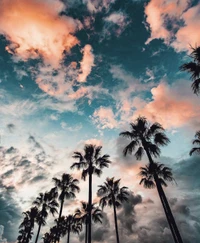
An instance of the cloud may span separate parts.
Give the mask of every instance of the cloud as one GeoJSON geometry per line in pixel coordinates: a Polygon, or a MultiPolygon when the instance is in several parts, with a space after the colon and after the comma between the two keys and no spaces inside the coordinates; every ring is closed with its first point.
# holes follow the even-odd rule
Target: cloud
{"type": "Polygon", "coordinates": [[[130,21],[125,13],[121,12],[113,12],[108,16],[104,18],[105,23],[102,31],[104,36],[104,38],[109,38],[107,37],[114,33],[115,33],[116,36],[120,36],[122,33],[130,23],[130,21]]]}
{"type": "Polygon", "coordinates": [[[181,1],[176,0],[176,1],[155,0],[151,0],[145,7],[146,21],[148,23],[151,34],[146,43],[147,44],[154,39],[163,39],[166,45],[171,45],[178,51],[185,51],[189,49],[190,45],[195,46],[200,44],[200,34],[198,26],[200,25],[200,4],[192,5],[191,7],[190,1],[185,0],[181,1]]]}
{"type": "Polygon", "coordinates": [[[150,121],[154,122],[156,121],[160,123],[166,128],[172,128],[185,126],[189,125],[190,126],[196,127],[199,125],[198,120],[198,115],[200,111],[200,108],[198,104],[198,98],[193,95],[188,84],[184,81],[179,81],[172,85],[171,86],[163,82],[162,82],[155,88],[151,89],[152,97],[152,101],[143,103],[143,107],[137,108],[131,120],[135,120],[139,115],[147,117],[150,121]]]}
{"type": "Polygon", "coordinates": [[[84,3],[86,4],[88,9],[91,13],[95,13],[100,12],[103,10],[104,10],[108,11],[110,7],[116,0],[83,0],[83,4],[84,3]]]}
{"type": "Polygon", "coordinates": [[[95,110],[95,111],[92,116],[93,123],[94,122],[97,126],[98,128],[103,129],[109,128],[110,129],[116,128],[118,124],[115,118],[115,116],[111,108],[109,107],[100,107],[99,109],[95,110]]]}
{"type": "Polygon", "coordinates": [[[91,45],[87,44],[87,46],[86,44],[82,51],[83,53],[83,58],[81,62],[80,63],[81,67],[80,68],[80,72],[81,72],[78,77],[77,80],[80,82],[86,82],[87,77],[91,72],[92,68],[94,65],[94,54],[92,53],[92,49],[91,45]]]}
{"type": "Polygon", "coordinates": [[[65,51],[69,52],[72,47],[79,43],[78,39],[73,34],[80,26],[80,22],[72,18],[59,14],[65,10],[65,5],[60,1],[39,1],[35,0],[25,1],[10,0],[8,1],[4,0],[1,2],[0,13],[0,33],[4,35],[10,43],[6,47],[7,51],[13,54],[16,61],[18,60],[37,59],[41,57],[46,64],[50,64],[54,68],[58,68],[59,64],[63,57],[63,52],[65,51]]]}

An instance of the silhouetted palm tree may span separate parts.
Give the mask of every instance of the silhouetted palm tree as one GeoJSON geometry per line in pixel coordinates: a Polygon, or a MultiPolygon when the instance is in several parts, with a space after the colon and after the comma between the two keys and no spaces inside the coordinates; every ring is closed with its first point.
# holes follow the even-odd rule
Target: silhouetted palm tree
{"type": "Polygon", "coordinates": [[[70,234],[71,232],[77,234],[79,234],[82,229],[82,223],[75,217],[77,216],[76,213],[74,215],[70,215],[66,216],[65,221],[66,228],[67,238],[67,243],[69,243],[70,239],[70,234]]]}
{"type": "MultiPolygon", "coordinates": [[[[138,117],[135,122],[130,124],[131,131],[126,131],[119,134],[125,137],[131,140],[131,141],[125,148],[123,152],[126,157],[127,153],[132,154],[136,150],[135,154],[134,154],[137,160],[140,160],[144,154],[145,151],[151,166],[155,165],[153,160],[151,156],[158,157],[161,153],[159,146],[163,146],[168,144],[169,140],[165,134],[164,129],[159,123],[155,123],[150,125],[145,117],[138,117]]],[[[182,243],[182,239],[178,229],[172,213],[168,203],[162,189],[158,175],[154,172],[154,178],[157,188],[159,191],[159,195],[162,195],[162,200],[164,200],[166,208],[164,208],[171,231],[175,242],[182,243]]]]}
{"type": "Polygon", "coordinates": [[[192,47],[192,53],[190,55],[192,59],[193,57],[193,61],[191,62],[186,63],[180,66],[180,70],[182,71],[186,71],[190,73],[191,75],[191,77],[190,77],[193,82],[191,87],[192,87],[194,93],[198,95],[200,92],[200,46],[195,48],[192,47]]]}
{"type": "Polygon", "coordinates": [[[17,243],[27,243],[27,232],[26,228],[23,228],[19,230],[19,235],[17,239],[17,243]]]}
{"type": "Polygon", "coordinates": [[[32,235],[32,229],[33,231],[35,221],[38,215],[38,211],[37,207],[33,207],[29,210],[31,211],[27,211],[24,213],[29,220],[29,228],[27,234],[27,243],[29,242],[30,239],[31,241],[32,235]]]}
{"type": "MultiPolygon", "coordinates": [[[[75,193],[80,191],[80,188],[76,185],[80,182],[76,179],[72,179],[74,178],[69,174],[63,174],[61,180],[56,178],[53,178],[54,182],[55,182],[56,188],[60,190],[59,200],[60,202],[60,210],[58,219],[58,223],[59,225],[59,221],[62,215],[62,212],[65,198],[66,199],[72,199],[76,197],[75,193]]],[[[58,240],[59,242],[59,237],[58,240]]]]}
{"type": "Polygon", "coordinates": [[[37,237],[36,235],[35,243],[37,243],[41,228],[43,226],[46,224],[46,220],[48,216],[49,212],[54,216],[55,213],[58,213],[57,209],[58,205],[56,199],[58,195],[54,188],[48,192],[42,193],[39,194],[39,195],[33,203],[33,204],[37,206],[39,211],[38,213],[37,222],[39,227],[38,228],[37,237]]]}
{"type": "Polygon", "coordinates": [[[102,146],[96,146],[91,144],[89,145],[85,145],[84,150],[84,154],[83,154],[79,152],[74,152],[74,154],[73,158],[78,159],[80,160],[71,166],[72,169],[77,168],[78,170],[82,169],[82,179],[85,180],[88,174],[89,178],[89,186],[88,205],[88,211],[89,209],[88,216],[88,243],[91,243],[91,220],[92,200],[92,175],[95,174],[99,177],[102,173],[102,169],[105,167],[108,167],[111,162],[110,162],[109,158],[110,156],[106,154],[102,156],[101,157],[101,152],[102,146]]]}
{"type": "Polygon", "coordinates": [[[119,243],[119,237],[117,219],[116,208],[120,207],[121,206],[123,202],[128,201],[128,198],[129,194],[127,190],[129,188],[125,187],[120,188],[120,179],[118,180],[114,180],[114,176],[113,178],[107,178],[103,185],[100,185],[97,193],[101,198],[99,203],[102,208],[102,210],[105,206],[109,205],[111,207],[113,206],[114,213],[114,217],[116,234],[117,243],[119,243]]]}
{"type": "MultiPolygon", "coordinates": [[[[85,243],[89,242],[88,241],[88,225],[89,219],[88,221],[89,213],[89,207],[88,203],[84,202],[81,202],[81,208],[76,210],[75,213],[78,216],[75,216],[79,219],[81,223],[85,224],[85,243]]],[[[102,219],[103,217],[102,212],[99,208],[94,206],[94,204],[92,204],[91,211],[91,219],[92,219],[94,223],[102,223],[102,219]]]]}
{"type": "Polygon", "coordinates": [[[196,147],[192,148],[189,154],[190,154],[190,157],[193,153],[196,154],[200,154],[200,131],[197,131],[195,135],[195,139],[193,141],[193,145],[198,145],[198,147],[196,147]]]}

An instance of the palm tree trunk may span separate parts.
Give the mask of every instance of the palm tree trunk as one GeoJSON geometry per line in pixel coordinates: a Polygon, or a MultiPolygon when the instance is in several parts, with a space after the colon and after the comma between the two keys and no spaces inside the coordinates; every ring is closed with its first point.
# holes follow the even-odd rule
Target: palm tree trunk
{"type": "MultiPolygon", "coordinates": [[[[156,187],[161,201],[161,202],[163,206],[163,208],[165,212],[166,217],[171,231],[172,235],[174,239],[175,243],[178,243],[176,235],[176,231],[175,233],[173,226],[171,222],[171,219],[167,210],[162,194],[159,188],[159,184],[158,186],[156,181],[156,187]]],[[[155,182],[156,180],[154,177],[155,182]]]]}
{"type": "Polygon", "coordinates": [[[59,215],[58,220],[57,227],[57,231],[54,243],[56,243],[57,239],[59,243],[60,237],[57,235],[59,234],[58,230],[59,232],[59,225],[60,219],[62,215],[62,212],[64,203],[64,199],[62,199],[61,202],[59,215]]]}
{"type": "Polygon", "coordinates": [[[89,207],[88,210],[89,208],[88,212],[89,210],[88,215],[88,243],[91,243],[91,218],[92,202],[92,178],[91,167],[90,165],[89,172],[89,193],[88,206],[89,207]]]}
{"type": "Polygon", "coordinates": [[[89,242],[88,241],[88,223],[86,219],[86,223],[85,236],[85,243],[89,242]]]}
{"type": "Polygon", "coordinates": [[[37,243],[40,232],[41,228],[41,224],[40,222],[37,234],[35,241],[35,243],[37,243]]]}
{"type": "MultiPolygon", "coordinates": [[[[163,198],[163,202],[164,202],[167,213],[169,217],[169,220],[172,225],[174,233],[175,233],[176,239],[178,243],[183,243],[180,233],[177,226],[170,207],[167,199],[163,189],[159,182],[157,183],[157,188],[159,195],[163,198]]],[[[158,181],[158,178],[157,179],[158,181]]]]}
{"type": "Polygon", "coordinates": [[[116,209],[115,200],[113,196],[113,203],[114,215],[115,225],[116,235],[117,243],[119,243],[119,238],[118,229],[117,218],[116,209]]]}
{"type": "Polygon", "coordinates": [[[68,227],[68,232],[67,243],[69,243],[70,237],[70,224],[68,227]]]}
{"type": "MultiPolygon", "coordinates": [[[[172,213],[166,197],[161,185],[158,178],[156,174],[154,174],[154,178],[157,188],[161,201],[161,203],[163,199],[163,205],[164,209],[169,225],[170,228],[174,239],[175,243],[183,243],[181,236],[179,231],[172,213]]],[[[143,146],[147,154],[147,156],[149,160],[150,164],[153,164],[154,162],[152,158],[150,153],[149,152],[148,148],[143,144],[143,146]]]]}

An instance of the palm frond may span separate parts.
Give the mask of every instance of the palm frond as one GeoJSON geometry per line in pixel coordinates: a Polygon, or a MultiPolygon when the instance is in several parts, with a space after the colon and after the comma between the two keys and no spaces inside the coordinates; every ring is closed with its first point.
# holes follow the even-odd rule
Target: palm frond
{"type": "MultiPolygon", "coordinates": [[[[195,79],[191,86],[194,93],[194,94],[198,95],[200,92],[200,78],[196,78],[198,79],[195,79]]],[[[199,74],[200,76],[200,73],[199,74]]]]}

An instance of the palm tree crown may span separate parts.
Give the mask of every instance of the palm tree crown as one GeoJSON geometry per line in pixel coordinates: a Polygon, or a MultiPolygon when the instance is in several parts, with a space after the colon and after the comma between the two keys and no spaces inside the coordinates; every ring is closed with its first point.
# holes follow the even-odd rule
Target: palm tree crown
{"type": "Polygon", "coordinates": [[[131,130],[129,131],[121,132],[120,135],[127,138],[131,140],[131,142],[125,147],[123,152],[126,157],[127,153],[132,154],[136,149],[135,155],[136,159],[140,160],[144,154],[144,150],[151,155],[157,157],[159,156],[161,151],[160,150],[159,146],[163,146],[168,144],[170,142],[164,132],[165,131],[161,124],[157,123],[157,122],[150,125],[145,117],[138,117],[134,123],[130,123],[130,126],[131,130]]]}
{"type": "Polygon", "coordinates": [[[101,152],[102,146],[98,146],[90,144],[91,145],[85,145],[84,150],[84,156],[82,153],[78,152],[74,152],[73,158],[78,159],[79,161],[72,164],[71,169],[76,168],[79,170],[83,169],[82,170],[82,179],[85,180],[88,174],[95,174],[98,176],[100,176],[102,174],[102,170],[104,167],[108,167],[111,162],[110,162],[109,158],[110,156],[106,154],[102,156],[101,157],[101,152]]]}
{"type": "Polygon", "coordinates": [[[193,145],[198,145],[198,147],[196,147],[192,148],[189,154],[190,154],[190,157],[193,153],[196,154],[200,154],[200,131],[197,131],[195,135],[195,139],[193,141],[193,145]]]}
{"type": "Polygon", "coordinates": [[[184,64],[180,66],[180,70],[182,71],[186,71],[190,73],[191,75],[191,77],[190,77],[193,82],[191,86],[194,93],[198,95],[200,91],[200,46],[195,48],[192,47],[192,53],[190,54],[191,58],[193,58],[194,61],[193,62],[189,62],[184,64]]]}
{"type": "Polygon", "coordinates": [[[80,182],[76,179],[72,179],[74,178],[69,174],[63,174],[61,179],[53,178],[54,181],[57,188],[60,189],[61,192],[59,196],[59,200],[61,201],[65,199],[71,199],[76,197],[75,193],[80,191],[80,188],[76,185],[80,182]]]}
{"type": "Polygon", "coordinates": [[[99,203],[102,208],[103,208],[107,205],[112,206],[114,202],[116,207],[120,207],[122,202],[128,201],[128,198],[129,194],[127,190],[129,188],[125,187],[120,188],[120,179],[118,180],[114,180],[114,176],[113,178],[107,178],[103,185],[100,185],[97,193],[101,198],[99,203]]]}
{"type": "Polygon", "coordinates": [[[154,179],[154,175],[156,174],[161,185],[167,187],[167,185],[165,181],[170,181],[168,182],[174,181],[174,179],[172,173],[171,168],[167,167],[163,164],[154,162],[154,164],[149,164],[144,167],[140,167],[140,171],[141,170],[139,174],[142,178],[140,182],[140,184],[143,184],[145,188],[154,188],[156,187],[154,179]]]}

